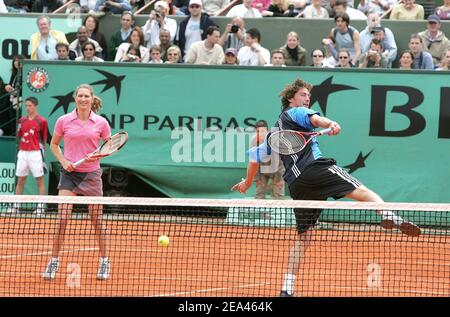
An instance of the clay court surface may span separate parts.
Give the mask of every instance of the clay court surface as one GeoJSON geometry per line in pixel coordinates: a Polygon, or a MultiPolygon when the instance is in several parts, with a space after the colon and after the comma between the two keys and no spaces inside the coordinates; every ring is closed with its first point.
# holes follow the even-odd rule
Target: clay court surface
{"type": "MultiPolygon", "coordinates": [[[[19,217],[0,217],[0,296],[179,296],[183,297],[212,296],[231,296],[235,297],[256,296],[278,296],[285,271],[288,253],[295,238],[295,231],[290,229],[259,227],[243,227],[226,225],[223,220],[215,220],[215,224],[189,224],[188,222],[202,222],[200,218],[180,219],[183,223],[156,221],[151,219],[126,221],[109,216],[105,223],[108,229],[111,266],[111,275],[109,281],[99,281],[95,279],[98,261],[98,248],[90,221],[86,219],[71,220],[67,229],[67,236],[60,256],[61,264],[57,278],[52,281],[45,281],[40,277],[51,254],[52,235],[57,220],[51,218],[19,217]],[[170,245],[164,248],[157,245],[158,235],[167,234],[171,239],[170,245]]],[[[296,286],[296,296],[450,296],[450,236],[428,232],[417,238],[410,238],[394,232],[383,232],[378,226],[366,226],[365,231],[345,230],[314,230],[315,238],[306,255],[296,286]]]]}

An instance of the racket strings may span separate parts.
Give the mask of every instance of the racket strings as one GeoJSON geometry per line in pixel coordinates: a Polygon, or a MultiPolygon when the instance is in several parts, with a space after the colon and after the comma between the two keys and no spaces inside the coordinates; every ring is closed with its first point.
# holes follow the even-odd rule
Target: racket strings
{"type": "Polygon", "coordinates": [[[304,147],[306,140],[300,135],[296,133],[288,132],[281,132],[273,135],[272,136],[270,144],[273,149],[277,152],[281,154],[288,154],[286,155],[294,154],[300,151],[304,147]]]}

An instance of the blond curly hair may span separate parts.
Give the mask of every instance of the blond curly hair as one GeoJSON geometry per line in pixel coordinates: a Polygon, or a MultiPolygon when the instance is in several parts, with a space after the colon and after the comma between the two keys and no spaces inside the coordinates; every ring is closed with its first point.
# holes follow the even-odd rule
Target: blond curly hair
{"type": "Polygon", "coordinates": [[[93,102],[91,106],[91,110],[95,113],[98,113],[99,111],[102,107],[102,102],[101,98],[95,95],[93,97],[93,102]]]}

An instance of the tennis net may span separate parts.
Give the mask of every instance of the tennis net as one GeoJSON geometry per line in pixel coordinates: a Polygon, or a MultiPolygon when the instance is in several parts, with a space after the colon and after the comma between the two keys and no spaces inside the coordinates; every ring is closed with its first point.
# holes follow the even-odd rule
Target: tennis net
{"type": "Polygon", "coordinates": [[[289,255],[298,241],[294,208],[306,214],[322,208],[321,216],[308,237],[308,246],[300,258],[295,284],[295,296],[450,296],[450,204],[378,204],[370,203],[302,201],[175,199],[103,197],[13,196],[0,196],[0,296],[99,296],[266,297],[279,295],[286,275],[289,255]],[[389,230],[382,228],[377,210],[389,210],[421,227],[421,235],[416,237],[406,235],[396,228],[389,230]],[[55,231],[67,219],[64,239],[59,248],[58,270],[54,276],[42,277],[50,260],[55,254],[55,231]],[[109,256],[110,270],[98,279],[99,256],[109,256]],[[162,235],[169,236],[170,242],[166,247],[158,245],[158,238],[162,235]],[[88,204],[97,223],[96,227],[88,214],[88,204]],[[101,207],[103,211],[102,219],[95,217],[101,207]]]}

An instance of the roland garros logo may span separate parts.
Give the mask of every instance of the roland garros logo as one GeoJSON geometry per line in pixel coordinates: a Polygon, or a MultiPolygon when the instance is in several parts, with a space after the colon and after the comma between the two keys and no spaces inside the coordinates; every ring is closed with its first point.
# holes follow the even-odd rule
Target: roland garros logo
{"type": "Polygon", "coordinates": [[[44,91],[48,88],[49,84],[49,77],[48,73],[44,68],[40,67],[37,67],[30,69],[27,75],[27,81],[26,81],[29,88],[29,89],[35,93],[40,93],[44,91]]]}

